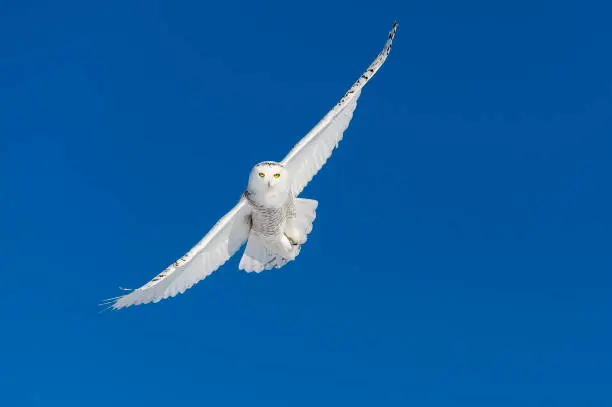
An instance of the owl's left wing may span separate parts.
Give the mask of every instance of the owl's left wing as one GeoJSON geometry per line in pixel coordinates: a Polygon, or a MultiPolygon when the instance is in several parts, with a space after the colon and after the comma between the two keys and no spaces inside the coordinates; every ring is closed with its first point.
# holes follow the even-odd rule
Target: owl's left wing
{"type": "Polygon", "coordinates": [[[293,190],[297,196],[325,163],[339,143],[352,118],[361,90],[384,63],[391,50],[392,43],[398,26],[396,22],[388,36],[386,44],[375,60],[353,85],[337,104],[289,153],[281,162],[286,167],[293,178],[293,190]]]}
{"type": "Polygon", "coordinates": [[[247,240],[251,225],[251,210],[244,196],[233,209],[220,219],[204,238],[182,257],[141,287],[132,291],[126,295],[106,300],[103,304],[113,309],[119,309],[134,305],[156,302],[182,293],[213,272],[230,258],[242,245],[247,240]]]}

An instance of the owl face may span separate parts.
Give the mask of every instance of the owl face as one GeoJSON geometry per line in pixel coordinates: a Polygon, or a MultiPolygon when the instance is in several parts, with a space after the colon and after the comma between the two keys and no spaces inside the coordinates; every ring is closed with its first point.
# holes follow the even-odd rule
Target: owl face
{"type": "Polygon", "coordinates": [[[248,190],[259,198],[256,199],[263,201],[261,203],[275,204],[278,203],[283,204],[288,196],[290,185],[289,175],[287,170],[281,164],[274,162],[263,162],[254,166],[250,173],[248,190]]]}

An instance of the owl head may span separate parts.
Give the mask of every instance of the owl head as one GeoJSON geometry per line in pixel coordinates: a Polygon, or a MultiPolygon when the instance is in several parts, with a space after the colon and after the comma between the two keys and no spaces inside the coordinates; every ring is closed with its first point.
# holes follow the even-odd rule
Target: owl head
{"type": "Polygon", "coordinates": [[[266,161],[255,165],[251,171],[248,186],[248,190],[258,202],[268,205],[281,205],[285,203],[290,190],[291,183],[288,172],[282,164],[276,162],[266,161]]]}

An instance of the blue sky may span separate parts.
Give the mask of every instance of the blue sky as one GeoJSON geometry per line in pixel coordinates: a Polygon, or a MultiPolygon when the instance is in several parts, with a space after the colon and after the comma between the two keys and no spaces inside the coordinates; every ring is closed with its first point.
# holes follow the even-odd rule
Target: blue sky
{"type": "Polygon", "coordinates": [[[286,2],[122,1],[99,2],[65,1],[0,2],[0,200],[2,291],[0,298],[0,404],[4,406],[408,406],[600,406],[612,404],[612,310],[611,244],[612,60],[610,50],[612,7],[609,2],[480,1],[286,2]],[[116,286],[138,287],[191,247],[238,200],[254,162],[279,159],[332,107],[382,47],[395,19],[401,23],[391,57],[362,94],[353,122],[335,154],[303,194],[320,202],[314,232],[296,262],[280,270],[254,275],[237,272],[238,257],[182,296],[160,303],[98,316],[98,301],[120,293],[116,286]]]}

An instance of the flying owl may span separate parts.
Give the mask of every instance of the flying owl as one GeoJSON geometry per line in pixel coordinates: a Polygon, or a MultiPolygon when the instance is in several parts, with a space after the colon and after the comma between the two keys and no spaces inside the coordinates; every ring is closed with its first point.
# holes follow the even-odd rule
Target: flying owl
{"type": "Polygon", "coordinates": [[[247,187],[237,205],[221,218],[196,246],[143,286],[124,295],[106,300],[101,304],[111,309],[119,309],[134,305],[156,302],[182,293],[220,267],[246,243],[246,247],[239,264],[239,269],[249,272],[257,272],[282,267],[297,257],[312,228],[318,201],[298,197],[306,185],[322,167],[338,145],[352,118],[361,90],[383,64],[389,54],[398,25],[395,22],[383,49],[374,61],[335,106],[288,154],[281,162],[265,161],[254,166],[250,173],[247,187]]]}

